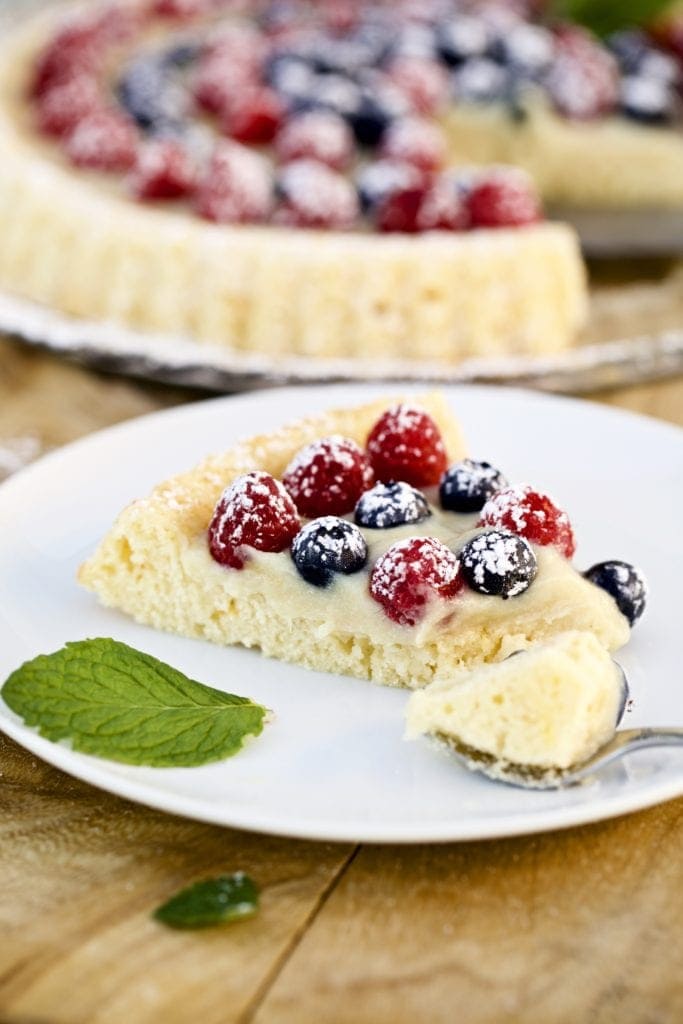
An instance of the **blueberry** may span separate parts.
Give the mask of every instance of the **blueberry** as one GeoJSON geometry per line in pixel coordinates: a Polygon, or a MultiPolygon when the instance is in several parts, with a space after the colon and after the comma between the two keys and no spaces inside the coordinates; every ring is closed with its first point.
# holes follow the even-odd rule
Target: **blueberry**
{"type": "Polygon", "coordinates": [[[373,529],[386,529],[407,524],[419,523],[431,515],[427,500],[421,492],[405,482],[395,482],[387,484],[378,483],[370,490],[364,493],[356,504],[354,515],[355,521],[358,525],[373,529]]]}
{"type": "Polygon", "coordinates": [[[161,55],[161,60],[163,65],[170,68],[185,68],[195,61],[201,55],[202,49],[200,44],[190,40],[184,41],[177,41],[161,55]]]}
{"type": "Polygon", "coordinates": [[[552,34],[541,26],[521,23],[497,40],[493,51],[499,62],[509,66],[514,73],[529,79],[536,79],[548,68],[553,59],[554,43],[552,34]]]}
{"type": "Polygon", "coordinates": [[[367,543],[357,526],[343,519],[333,516],[325,516],[308,523],[297,535],[292,543],[291,552],[294,563],[299,573],[307,582],[319,587],[325,587],[332,583],[336,573],[348,575],[357,572],[366,565],[368,554],[367,543]]]}
{"type": "Polygon", "coordinates": [[[452,90],[454,97],[458,100],[473,102],[477,103],[482,102],[486,103],[507,98],[510,86],[510,74],[499,64],[487,58],[478,58],[466,62],[452,75],[452,90]]]}
{"type": "Polygon", "coordinates": [[[316,75],[312,84],[312,105],[317,108],[329,110],[343,117],[350,123],[359,112],[363,101],[362,91],[358,84],[344,75],[330,75],[316,75]]]}
{"type": "Polygon", "coordinates": [[[633,75],[622,78],[621,86],[620,106],[623,114],[631,119],[648,124],[661,124],[669,122],[673,118],[674,108],[674,97],[671,87],[665,82],[659,79],[633,75]]]}
{"type": "Polygon", "coordinates": [[[460,16],[437,27],[437,46],[438,54],[445,63],[452,67],[457,67],[472,58],[484,56],[488,49],[491,42],[490,33],[485,23],[480,19],[467,16],[460,16]]]}
{"type": "Polygon", "coordinates": [[[610,560],[594,565],[584,573],[585,578],[610,594],[616,602],[619,609],[632,626],[642,614],[646,605],[647,591],[647,584],[641,571],[631,564],[617,560],[610,560]]]}
{"type": "Polygon", "coordinates": [[[486,462],[478,462],[468,458],[451,466],[442,477],[439,488],[439,497],[442,508],[461,513],[478,512],[495,492],[508,486],[508,482],[501,472],[486,462]]]}
{"type": "Polygon", "coordinates": [[[431,60],[438,56],[437,36],[435,31],[430,25],[415,23],[409,23],[401,29],[394,42],[391,53],[395,57],[414,57],[431,60]]]}
{"type": "Polygon", "coordinates": [[[533,550],[525,539],[504,530],[487,530],[475,536],[464,545],[459,554],[463,574],[470,588],[479,593],[507,598],[518,596],[527,590],[536,576],[537,564],[533,550]]]}
{"type": "Polygon", "coordinates": [[[389,195],[398,190],[411,187],[419,180],[420,172],[406,164],[393,163],[389,160],[378,160],[369,163],[362,167],[357,176],[356,185],[361,207],[365,213],[370,212],[389,195]]]}
{"type": "Polygon", "coordinates": [[[636,73],[639,69],[642,60],[650,49],[649,42],[644,32],[633,29],[625,29],[611,34],[606,40],[607,45],[619,64],[621,70],[627,74],[636,73]]]}
{"type": "Polygon", "coordinates": [[[187,95],[179,84],[173,81],[161,63],[155,59],[141,58],[127,67],[118,82],[117,93],[122,106],[142,129],[152,129],[158,122],[180,121],[187,112],[187,95]]]}
{"type": "Polygon", "coordinates": [[[390,110],[379,97],[367,93],[361,96],[361,100],[358,108],[349,115],[348,120],[358,144],[363,146],[372,147],[378,145],[387,128],[394,118],[390,110]]]}

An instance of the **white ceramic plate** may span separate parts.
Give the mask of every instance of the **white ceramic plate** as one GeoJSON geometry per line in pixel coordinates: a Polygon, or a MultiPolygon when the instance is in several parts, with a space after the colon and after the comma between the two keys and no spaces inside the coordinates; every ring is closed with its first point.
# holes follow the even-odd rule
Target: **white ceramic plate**
{"type": "MultiPolygon", "coordinates": [[[[527,792],[472,776],[426,743],[402,740],[402,714],[407,694],[357,680],[307,671],[263,658],[259,653],[163,635],[100,607],[74,583],[75,569],[127,502],[170,473],[189,467],[207,452],[229,446],[240,435],[271,429],[303,412],[362,401],[381,392],[378,388],[346,386],[275,391],[211,401],[158,414],[100,433],[41,460],[0,488],[0,679],[26,659],[86,636],[113,636],[165,660],[201,681],[255,698],[274,709],[277,716],[259,739],[230,761],[195,769],[137,769],[82,755],[38,737],[0,702],[0,727],[22,745],[59,768],[104,789],[151,806],[206,821],[267,832],[327,840],[417,842],[497,837],[569,826],[632,811],[683,793],[683,750],[645,751],[612,768],[597,785],[566,792],[527,792]]],[[[651,585],[650,605],[621,660],[630,679],[635,706],[626,724],[683,725],[683,690],[680,679],[681,536],[679,511],[683,506],[683,432],[654,421],[572,400],[510,390],[461,387],[447,392],[465,427],[472,453],[498,464],[512,480],[529,480],[554,494],[569,509],[579,540],[578,564],[582,567],[612,556],[634,561],[645,570],[651,585]]]]}

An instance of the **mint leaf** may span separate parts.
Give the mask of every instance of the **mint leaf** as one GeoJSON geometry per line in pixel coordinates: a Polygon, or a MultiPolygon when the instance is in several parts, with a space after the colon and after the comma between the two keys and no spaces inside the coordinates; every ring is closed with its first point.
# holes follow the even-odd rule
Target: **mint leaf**
{"type": "Polygon", "coordinates": [[[74,750],[129,764],[162,767],[196,766],[226,758],[238,752],[247,736],[261,733],[267,709],[244,697],[232,695],[196,682],[159,660],[113,639],[100,638],[68,643],[62,650],[30,660],[10,675],[0,692],[8,706],[30,726],[37,726],[42,736],[54,741],[70,739],[74,750]]]}
{"type": "Polygon", "coordinates": [[[561,18],[580,23],[589,28],[597,34],[603,36],[623,28],[647,24],[653,21],[671,5],[671,0],[619,0],[619,2],[608,3],[603,0],[556,0],[550,5],[553,12],[561,18]]]}
{"type": "Polygon", "coordinates": [[[254,915],[258,909],[259,893],[256,884],[242,872],[237,872],[231,875],[226,875],[197,883],[179,892],[155,911],[153,917],[157,920],[173,928],[184,929],[200,928],[240,920],[254,915]]]}

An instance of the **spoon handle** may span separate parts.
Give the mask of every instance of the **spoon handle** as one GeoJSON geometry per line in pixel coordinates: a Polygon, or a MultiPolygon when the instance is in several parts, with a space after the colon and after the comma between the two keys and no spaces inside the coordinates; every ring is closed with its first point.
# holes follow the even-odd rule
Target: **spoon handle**
{"type": "Polygon", "coordinates": [[[651,747],[683,745],[683,728],[651,727],[638,728],[618,731],[610,742],[599,750],[595,755],[571,773],[573,779],[581,779],[630,752],[651,747]]]}

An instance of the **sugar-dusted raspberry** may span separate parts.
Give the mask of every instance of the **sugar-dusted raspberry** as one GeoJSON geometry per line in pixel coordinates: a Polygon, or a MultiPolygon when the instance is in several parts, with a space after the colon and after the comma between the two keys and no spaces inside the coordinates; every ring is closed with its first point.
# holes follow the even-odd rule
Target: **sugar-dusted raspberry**
{"type": "Polygon", "coordinates": [[[81,120],[67,138],[66,151],[71,161],[77,166],[96,170],[112,172],[129,170],[135,162],[139,135],[134,125],[127,117],[115,110],[97,110],[81,120]]]}
{"type": "Polygon", "coordinates": [[[333,435],[315,441],[303,448],[288,465],[283,475],[283,484],[295,502],[300,513],[309,518],[331,515],[341,516],[351,511],[360,497],[374,483],[374,476],[368,459],[355,442],[340,435],[333,435]]]}
{"type": "Polygon", "coordinates": [[[37,97],[57,84],[62,84],[74,77],[95,72],[101,55],[101,40],[99,36],[96,22],[91,19],[80,17],[69,22],[59,30],[38,57],[29,90],[32,97],[37,97]]]}
{"type": "Polygon", "coordinates": [[[189,21],[207,12],[210,7],[209,0],[151,0],[151,12],[157,16],[179,21],[189,21]]]}
{"type": "Polygon", "coordinates": [[[285,108],[283,102],[275,91],[266,86],[257,86],[241,91],[233,97],[223,118],[222,126],[224,133],[241,142],[253,145],[267,144],[273,140],[284,118],[285,108]]]}
{"type": "Polygon", "coordinates": [[[366,445],[371,464],[377,479],[383,482],[402,481],[417,487],[436,485],[448,464],[447,455],[439,429],[427,412],[411,404],[401,403],[390,408],[383,414],[371,430],[366,445]]]}
{"type": "Polygon", "coordinates": [[[153,139],[140,146],[134,166],[128,181],[129,188],[132,194],[138,199],[163,200],[184,197],[191,194],[196,183],[197,172],[195,162],[184,145],[174,139],[153,139]]]}
{"type": "Polygon", "coordinates": [[[379,153],[383,158],[413,165],[427,174],[436,172],[444,163],[446,148],[443,132],[437,125],[427,119],[415,117],[399,118],[389,126],[383,136],[379,153]]]}
{"type": "Polygon", "coordinates": [[[519,485],[498,491],[488,500],[482,509],[478,525],[485,526],[501,527],[525,538],[532,543],[543,546],[550,545],[554,546],[567,558],[571,558],[575,551],[575,539],[567,513],[560,509],[549,496],[532,489],[529,485],[519,485]]]}
{"type": "Polygon", "coordinates": [[[469,217],[461,196],[454,184],[446,175],[426,184],[395,189],[379,202],[375,210],[375,225],[379,231],[391,233],[418,233],[437,230],[458,231],[465,230],[469,225],[469,217]]]}
{"type": "Polygon", "coordinates": [[[465,198],[465,202],[472,227],[495,228],[523,226],[535,223],[542,219],[542,211],[540,203],[532,183],[525,174],[512,171],[501,171],[475,179],[465,198]]]}
{"type": "Polygon", "coordinates": [[[280,163],[287,163],[302,159],[310,159],[326,165],[334,170],[342,171],[351,163],[354,145],[353,135],[347,123],[341,116],[330,111],[314,110],[290,118],[279,131],[275,140],[275,154],[280,163]]]}
{"type": "Polygon", "coordinates": [[[617,62],[607,49],[582,28],[571,24],[559,27],[555,34],[555,56],[544,82],[555,106],[563,116],[578,120],[591,120],[605,115],[614,110],[618,99],[619,76],[617,62]]]}
{"type": "Polygon", "coordinates": [[[276,182],[280,200],[274,219],[278,224],[302,228],[347,229],[354,223],[359,211],[358,199],[354,188],[344,177],[321,164],[311,160],[299,160],[286,165],[281,171],[276,182]]]}
{"type": "Polygon", "coordinates": [[[426,115],[433,114],[446,102],[449,92],[449,76],[443,66],[435,60],[417,56],[403,56],[394,60],[388,68],[388,74],[393,84],[399,88],[408,99],[412,107],[417,113],[426,115]]]}
{"type": "Polygon", "coordinates": [[[464,586],[458,559],[455,554],[437,539],[429,537],[413,537],[393,544],[378,560],[372,571],[370,581],[370,593],[372,598],[381,605],[389,618],[401,625],[414,626],[421,620],[427,609],[428,602],[435,597],[446,599],[454,597],[464,586]]]}
{"type": "Polygon", "coordinates": [[[37,117],[39,130],[47,135],[62,136],[72,131],[76,124],[101,106],[102,100],[97,82],[91,74],[80,73],[65,81],[59,82],[43,92],[37,100],[37,117]]]}
{"type": "Polygon", "coordinates": [[[195,193],[195,208],[201,216],[219,223],[243,223],[260,222],[268,218],[272,205],[272,182],[269,168],[262,156],[235,142],[221,142],[214,151],[195,193]]]}
{"type": "Polygon", "coordinates": [[[206,112],[224,118],[228,117],[234,105],[240,96],[258,85],[257,75],[249,61],[225,55],[221,50],[215,53],[210,53],[199,61],[191,80],[191,90],[197,105],[206,112]]]}
{"type": "Polygon", "coordinates": [[[206,53],[208,58],[239,65],[250,68],[253,73],[258,75],[269,52],[269,45],[262,32],[254,25],[236,21],[222,24],[211,34],[206,42],[206,53]]]}
{"type": "Polygon", "coordinates": [[[265,552],[280,552],[287,548],[300,529],[296,507],[284,487],[269,474],[262,471],[254,471],[238,477],[222,494],[215,508],[208,530],[209,550],[214,560],[223,565],[236,569],[242,569],[249,558],[244,546],[265,552]]]}

